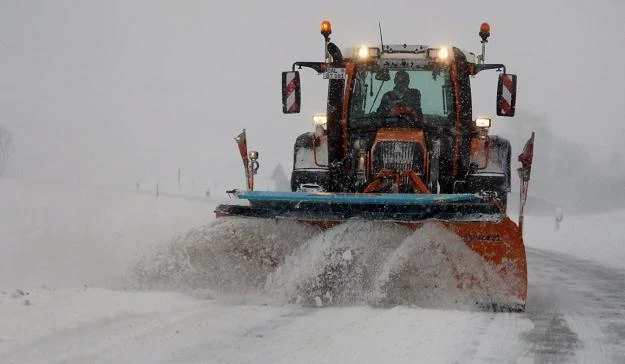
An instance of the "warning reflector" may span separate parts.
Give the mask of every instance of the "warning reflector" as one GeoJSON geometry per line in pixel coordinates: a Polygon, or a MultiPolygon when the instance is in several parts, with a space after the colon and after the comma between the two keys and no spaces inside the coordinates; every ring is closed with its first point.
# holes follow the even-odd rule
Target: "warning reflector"
{"type": "Polygon", "coordinates": [[[299,113],[300,111],[301,93],[299,71],[291,71],[289,72],[282,72],[282,97],[283,113],[299,113]]]}
{"type": "Polygon", "coordinates": [[[507,116],[511,117],[514,116],[515,112],[516,94],[517,76],[512,74],[500,74],[499,76],[497,96],[497,115],[502,116],[507,116]]]}

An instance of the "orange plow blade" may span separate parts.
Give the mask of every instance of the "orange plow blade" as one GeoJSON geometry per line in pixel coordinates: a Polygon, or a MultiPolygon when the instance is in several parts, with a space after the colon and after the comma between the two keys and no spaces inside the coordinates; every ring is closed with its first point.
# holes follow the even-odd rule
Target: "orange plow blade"
{"type": "Polygon", "coordinates": [[[268,282],[281,282],[278,289],[288,292],[289,301],[303,302],[318,306],[367,302],[375,306],[414,305],[429,307],[456,307],[463,308],[477,306],[487,310],[506,311],[524,311],[527,293],[527,266],[524,246],[520,229],[494,202],[476,195],[288,193],[254,192],[240,193],[251,202],[247,205],[221,205],[216,208],[217,216],[221,218],[232,216],[270,222],[290,221],[319,228],[318,233],[304,241],[291,242],[298,247],[293,255],[272,257],[268,282]]]}
{"type": "Polygon", "coordinates": [[[442,222],[446,227],[458,235],[466,244],[469,248],[480,256],[486,261],[491,263],[497,267],[503,279],[508,282],[508,293],[517,297],[524,306],[527,295],[527,271],[526,252],[519,227],[507,217],[497,223],[475,222],[468,223],[442,222]]]}

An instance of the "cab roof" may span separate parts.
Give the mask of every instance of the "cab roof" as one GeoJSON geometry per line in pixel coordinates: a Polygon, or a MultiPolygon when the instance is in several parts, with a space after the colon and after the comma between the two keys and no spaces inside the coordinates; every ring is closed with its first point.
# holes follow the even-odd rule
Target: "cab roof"
{"type": "MultiPolygon", "coordinates": [[[[363,46],[359,47],[349,47],[345,49],[344,57],[356,61],[364,59],[358,56],[358,52],[363,48],[368,48],[369,52],[369,59],[373,58],[382,60],[387,59],[404,59],[414,61],[426,61],[430,58],[436,57],[439,50],[444,48],[425,45],[393,44],[386,44],[382,47],[378,46],[372,47],[363,46]]],[[[459,49],[465,56],[469,63],[476,63],[476,57],[474,53],[463,49],[459,49]]]]}

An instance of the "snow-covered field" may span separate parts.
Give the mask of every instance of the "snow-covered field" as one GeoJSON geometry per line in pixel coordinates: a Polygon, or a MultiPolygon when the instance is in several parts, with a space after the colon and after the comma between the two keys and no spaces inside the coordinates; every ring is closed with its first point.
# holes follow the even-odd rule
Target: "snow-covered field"
{"type": "MultiPolygon", "coordinates": [[[[175,238],[211,222],[216,201],[167,197],[114,189],[59,186],[0,179],[0,363],[173,362],[222,363],[264,362],[297,362],[325,363],[348,362],[504,362],[521,363],[544,362],[625,362],[625,273],[621,263],[625,258],[625,211],[595,215],[565,216],[557,232],[553,217],[526,217],[526,243],[528,247],[529,290],[526,314],[493,313],[403,306],[382,310],[363,305],[317,309],[289,303],[271,295],[245,294],[224,296],[206,289],[192,289],[182,281],[159,290],[143,288],[136,282],[137,261],[155,256],[175,238]]],[[[266,239],[278,238],[267,232],[266,239]]],[[[164,267],[173,271],[178,267],[164,267]]]]}

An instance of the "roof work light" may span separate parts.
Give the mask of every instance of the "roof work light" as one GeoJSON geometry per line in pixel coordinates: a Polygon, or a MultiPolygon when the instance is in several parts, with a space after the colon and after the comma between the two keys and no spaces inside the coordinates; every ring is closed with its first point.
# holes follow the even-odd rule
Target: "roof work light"
{"type": "Polygon", "coordinates": [[[350,53],[354,55],[353,56],[362,60],[365,60],[371,58],[379,58],[380,56],[380,49],[376,47],[369,47],[365,45],[362,46],[357,48],[349,48],[347,49],[349,54],[350,53]]]}
{"type": "Polygon", "coordinates": [[[441,48],[429,48],[427,51],[427,56],[432,59],[437,59],[441,61],[446,61],[449,57],[449,52],[448,48],[444,47],[439,47],[441,48]]]}
{"type": "Polygon", "coordinates": [[[449,52],[447,48],[445,47],[441,47],[438,52],[438,58],[442,60],[447,59],[449,55],[449,52]]]}
{"type": "Polygon", "coordinates": [[[361,58],[367,58],[369,55],[369,48],[365,46],[363,46],[358,49],[358,57],[361,58]]]}

